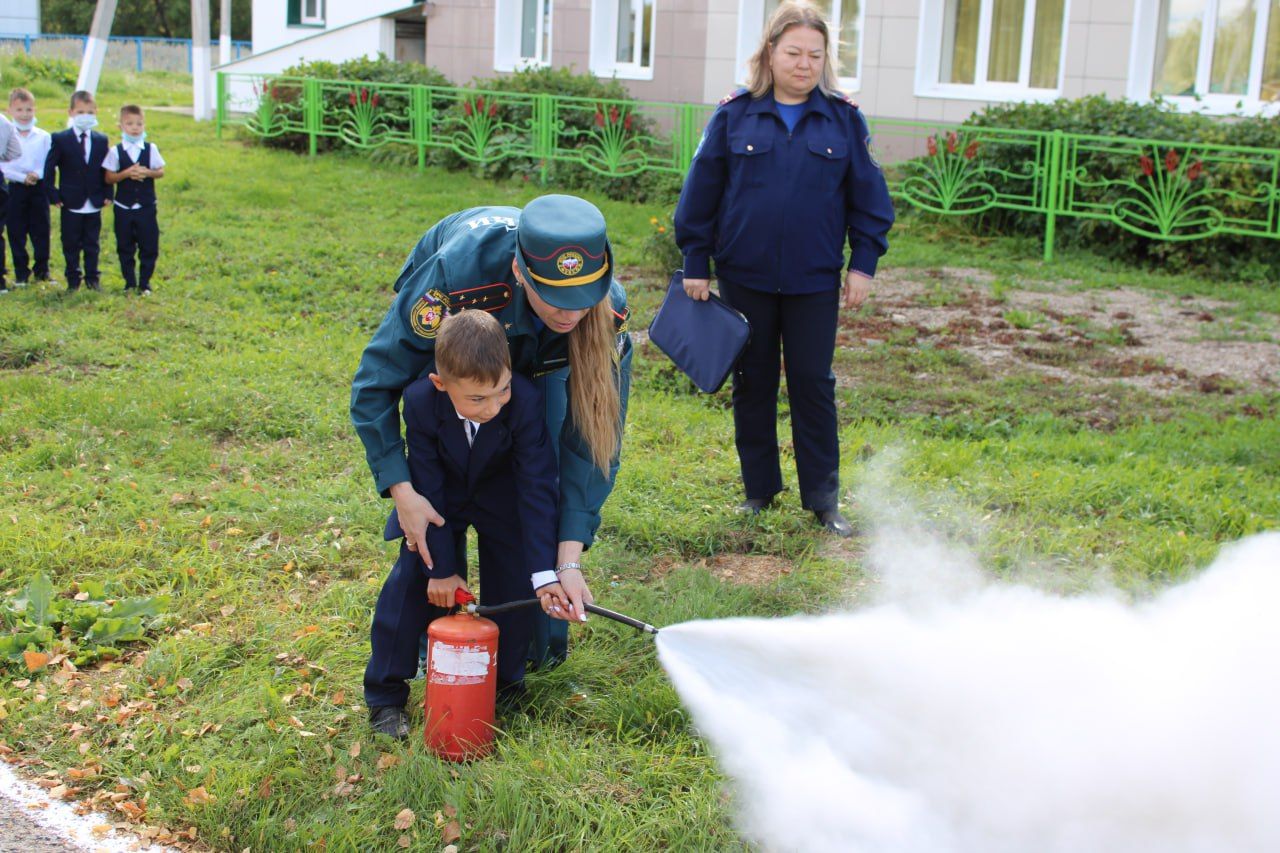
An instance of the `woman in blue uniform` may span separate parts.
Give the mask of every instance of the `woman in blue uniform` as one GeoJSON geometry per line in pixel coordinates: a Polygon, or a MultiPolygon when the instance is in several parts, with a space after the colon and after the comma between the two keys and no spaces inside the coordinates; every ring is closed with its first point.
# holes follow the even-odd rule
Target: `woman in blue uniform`
{"type": "Polygon", "coordinates": [[[776,428],[780,354],[784,354],[801,503],[831,533],[850,537],[853,528],[839,511],[839,452],[832,366],[839,308],[857,308],[866,298],[894,216],[886,182],[872,153],[868,126],[854,103],[837,91],[830,34],[820,12],[804,3],[784,2],[770,19],[750,65],[749,85],[723,100],[708,124],[686,180],[675,214],[676,238],[684,256],[685,290],[694,299],[708,299],[712,258],[722,297],[749,318],[753,334],[733,377],[735,437],[746,495],[742,510],[755,514],[768,507],[783,487],[776,428]],[[851,252],[846,272],[844,249],[846,239],[851,252]]]}

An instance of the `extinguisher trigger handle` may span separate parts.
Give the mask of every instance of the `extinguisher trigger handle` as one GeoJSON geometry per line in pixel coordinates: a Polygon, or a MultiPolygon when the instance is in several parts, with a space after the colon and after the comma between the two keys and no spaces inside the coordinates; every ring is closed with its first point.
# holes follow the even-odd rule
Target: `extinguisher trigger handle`
{"type": "Polygon", "coordinates": [[[464,607],[467,605],[475,602],[475,597],[466,588],[460,587],[455,590],[455,603],[460,606],[464,607]]]}

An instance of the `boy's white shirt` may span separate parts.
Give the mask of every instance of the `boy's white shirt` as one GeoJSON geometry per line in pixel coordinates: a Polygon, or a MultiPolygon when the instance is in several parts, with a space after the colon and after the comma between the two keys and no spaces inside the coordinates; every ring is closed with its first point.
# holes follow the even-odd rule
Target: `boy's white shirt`
{"type": "Polygon", "coordinates": [[[43,180],[45,162],[51,146],[51,138],[48,132],[38,127],[34,127],[25,133],[16,129],[15,135],[21,148],[21,155],[17,159],[5,162],[0,169],[6,179],[13,183],[24,184],[28,174],[35,173],[43,180]]]}
{"type": "MultiPolygon", "coordinates": [[[[112,143],[102,165],[106,170],[114,172],[120,171],[119,153],[116,145],[112,143]]],[[[150,168],[155,169],[164,168],[165,162],[160,154],[158,147],[153,143],[148,143],[150,147],[150,168]]],[[[141,155],[143,146],[126,141],[121,141],[125,151],[135,163],[141,155]]],[[[115,200],[114,205],[123,209],[139,209],[142,205],[138,202],[127,208],[115,200]]]]}
{"type": "Polygon", "coordinates": [[[21,156],[22,151],[21,146],[17,138],[17,128],[6,116],[0,116],[0,162],[6,162],[14,160],[21,156]]]}
{"type": "MultiPolygon", "coordinates": [[[[544,570],[531,574],[531,584],[535,590],[542,586],[557,582],[558,578],[554,570],[544,570]]],[[[469,446],[473,444],[474,438],[482,424],[467,418],[455,411],[458,418],[464,422],[464,433],[467,437],[469,446]],[[474,429],[469,429],[468,425],[474,429]]]]}

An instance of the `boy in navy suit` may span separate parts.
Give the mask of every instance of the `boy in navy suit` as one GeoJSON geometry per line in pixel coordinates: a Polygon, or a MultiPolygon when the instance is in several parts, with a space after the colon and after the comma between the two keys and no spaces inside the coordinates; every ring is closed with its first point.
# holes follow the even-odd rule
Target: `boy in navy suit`
{"type": "MultiPolygon", "coordinates": [[[[399,739],[408,737],[407,682],[417,669],[419,640],[430,621],[449,612],[457,589],[466,587],[465,543],[467,527],[476,528],[482,601],[489,605],[539,596],[545,610],[567,601],[555,575],[558,528],[558,462],[545,422],[542,397],[529,379],[513,374],[505,331],[493,316],[481,310],[465,310],[444,320],[436,338],[434,372],[410,385],[402,396],[411,483],[445,516],[444,526],[427,528],[427,542],[431,566],[402,541],[400,555],[379,596],[371,630],[372,653],[364,675],[364,693],[374,731],[399,739]]],[[[525,608],[493,616],[500,632],[497,666],[499,700],[514,700],[522,694],[525,662],[534,623],[534,610],[525,608]]],[[[403,536],[394,511],[386,526],[388,540],[403,536]]]]}
{"type": "Polygon", "coordinates": [[[82,279],[80,256],[84,259],[83,279],[89,290],[100,290],[99,266],[101,209],[113,196],[105,180],[103,163],[109,148],[107,136],[92,129],[97,126],[97,106],[93,94],[79,89],[71,97],[69,113],[72,126],[51,135],[51,145],[44,172],[44,183],[50,203],[62,209],[60,231],[65,264],[68,291],[78,290],[82,279]]]}
{"type": "Polygon", "coordinates": [[[165,162],[156,145],[146,141],[145,120],[142,108],[134,104],[125,104],[120,111],[121,142],[110,149],[103,163],[107,183],[114,186],[113,221],[119,259],[127,293],[136,288],[144,297],[151,294],[150,281],[158,259],[160,233],[157,220],[155,181],[165,176],[165,162]]]}

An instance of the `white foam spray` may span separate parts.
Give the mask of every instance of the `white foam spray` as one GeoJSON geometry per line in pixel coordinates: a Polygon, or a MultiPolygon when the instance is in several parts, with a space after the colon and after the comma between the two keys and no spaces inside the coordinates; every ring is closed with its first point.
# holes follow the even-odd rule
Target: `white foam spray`
{"type": "Polygon", "coordinates": [[[1019,585],[984,582],[974,560],[928,542],[913,548],[882,538],[869,557],[883,576],[887,600],[851,613],[826,616],[691,622],[663,629],[657,638],[660,659],[735,787],[743,834],[770,851],[1020,851],[1208,853],[1280,850],[1280,534],[1264,534],[1230,546],[1198,578],[1135,605],[1101,594],[1064,598],[1019,585]]]}

